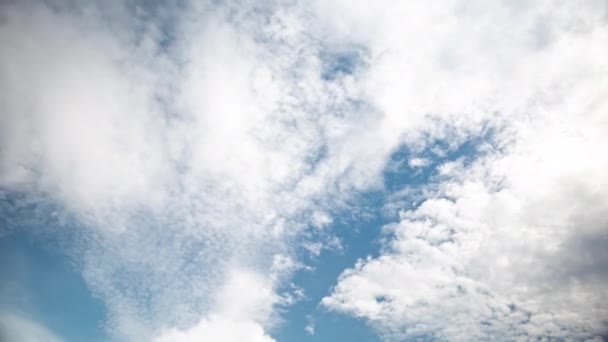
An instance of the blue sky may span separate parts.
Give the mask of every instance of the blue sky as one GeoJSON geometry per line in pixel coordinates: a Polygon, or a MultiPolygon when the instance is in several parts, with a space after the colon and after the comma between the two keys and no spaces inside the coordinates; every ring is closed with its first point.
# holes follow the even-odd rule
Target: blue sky
{"type": "MultiPolygon", "coordinates": [[[[355,264],[358,259],[379,255],[383,234],[380,228],[395,219],[397,212],[382,207],[392,193],[407,187],[416,187],[428,182],[433,173],[426,169],[416,173],[407,165],[408,151],[405,146],[391,155],[392,167],[385,169],[383,189],[360,194],[352,208],[333,213],[335,220],[330,229],[342,240],[340,250],[323,251],[317,258],[304,257],[313,269],[300,270],[293,275],[292,282],[303,289],[306,297],[283,310],[282,320],[272,335],[277,339],[289,341],[333,341],[341,339],[352,341],[378,341],[379,339],[362,320],[338,315],[319,306],[319,302],[330,290],[343,270],[355,264]],[[305,327],[314,324],[315,335],[306,332],[305,327]]],[[[71,242],[57,241],[51,236],[40,237],[25,230],[2,238],[2,252],[0,260],[6,276],[3,280],[3,290],[0,298],[3,306],[24,314],[43,324],[59,336],[70,341],[104,341],[110,337],[103,330],[105,309],[103,302],[89,291],[78,270],[77,262],[69,259],[60,249],[71,242]]],[[[471,142],[466,142],[443,157],[432,157],[434,163],[445,159],[471,158],[474,154],[471,142]]],[[[26,206],[17,214],[7,208],[7,212],[16,217],[38,216],[40,208],[26,206]]],[[[34,227],[28,229],[54,229],[51,227],[34,227]]],[[[50,220],[50,225],[59,225],[54,220],[50,220]]],[[[436,146],[447,147],[441,141],[436,146]]],[[[17,199],[10,202],[16,207],[17,199]]]]}
{"type": "Polygon", "coordinates": [[[603,246],[608,239],[608,147],[607,6],[602,0],[582,3],[451,1],[274,1],[72,2],[36,0],[1,4],[0,39],[0,285],[0,341],[134,341],[183,342],[555,340],[603,342],[608,334],[608,254],[603,246]]]}
{"type": "Polygon", "coordinates": [[[4,270],[2,298],[2,306],[21,313],[45,324],[51,330],[68,340],[81,340],[100,341],[105,339],[101,326],[104,316],[104,307],[102,302],[98,299],[93,298],[82,278],[75,268],[74,263],[70,260],[57,249],[55,244],[37,240],[24,234],[16,234],[2,239],[2,251],[1,260],[4,270]]]}

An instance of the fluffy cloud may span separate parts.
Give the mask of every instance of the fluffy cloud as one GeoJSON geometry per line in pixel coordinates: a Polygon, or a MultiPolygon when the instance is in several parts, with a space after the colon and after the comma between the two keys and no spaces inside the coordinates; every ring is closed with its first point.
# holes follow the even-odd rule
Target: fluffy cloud
{"type": "Polygon", "coordinates": [[[264,333],[263,327],[256,323],[252,322],[244,322],[227,320],[220,317],[211,316],[209,319],[205,319],[192,328],[184,332],[175,331],[167,333],[155,341],[160,342],[177,342],[200,341],[216,341],[237,342],[245,340],[255,342],[271,342],[276,341],[264,333]]]}
{"type": "MultiPolygon", "coordinates": [[[[319,231],[332,219],[325,213],[348,199],[353,192],[380,184],[379,172],[390,149],[383,144],[373,145],[380,136],[371,133],[368,144],[360,138],[379,115],[357,100],[356,66],[363,63],[364,50],[326,47],[307,33],[313,24],[302,6],[181,4],[157,5],[92,3],[76,7],[66,2],[28,2],[2,4],[1,41],[5,47],[0,62],[2,114],[0,120],[0,183],[3,212],[11,213],[10,224],[2,228],[2,235],[20,228],[52,234],[75,260],[94,295],[103,299],[109,311],[105,326],[111,337],[120,340],[145,340],[172,330],[177,334],[208,334],[229,323],[257,330],[273,326],[272,308],[297,299],[298,294],[281,294],[283,284],[294,268],[286,264],[265,282],[264,289],[282,300],[257,301],[245,296],[227,296],[224,303],[212,300],[232,287],[231,274],[240,269],[268,278],[276,270],[276,260],[300,251],[290,244],[311,224],[319,231]],[[226,315],[225,307],[248,305],[247,317],[226,315]],[[346,55],[353,67],[344,69],[339,62],[346,55]]],[[[339,248],[339,241],[329,233],[322,233],[331,248],[339,248]]],[[[323,248],[318,241],[310,241],[311,251],[323,248]]]]}
{"type": "MultiPolygon", "coordinates": [[[[442,184],[436,198],[428,199],[416,209],[402,211],[400,223],[384,227],[393,237],[387,244],[384,254],[376,259],[361,260],[354,269],[344,272],[332,295],[322,301],[327,307],[370,319],[389,340],[428,335],[441,339],[486,338],[502,335],[505,339],[524,339],[540,337],[564,338],[577,340],[603,333],[606,328],[603,319],[608,313],[605,306],[606,254],[602,247],[606,238],[605,212],[606,194],[597,192],[595,184],[605,184],[606,177],[594,178],[595,185],[583,185],[578,180],[587,179],[597,170],[587,169],[564,177],[564,168],[549,172],[526,172],[518,179],[514,177],[501,178],[502,184],[498,187],[485,176],[488,159],[482,164],[460,170],[454,178],[442,184]],[[545,181],[544,177],[554,178],[542,192],[533,187],[517,187],[511,184],[520,181],[533,184],[545,181]]],[[[539,155],[532,155],[503,170],[518,171],[526,167],[543,167],[546,162],[552,162],[539,155]]],[[[503,163],[510,157],[502,156],[490,163],[503,163]]]]}
{"type": "MultiPolygon", "coordinates": [[[[490,127],[492,132],[476,148],[476,155],[444,163],[437,168],[433,183],[421,190],[425,197],[418,206],[402,208],[399,222],[383,227],[388,235],[381,257],[360,260],[354,268],[344,271],[331,295],[323,299],[325,307],[368,319],[388,341],[429,335],[441,340],[484,339],[499,336],[503,339],[561,338],[579,340],[606,335],[606,254],[603,247],[608,233],[606,219],[608,194],[606,190],[608,159],[602,151],[608,146],[605,89],[606,82],[603,43],[608,36],[605,21],[605,4],[520,6],[514,4],[494,6],[471,3],[429,9],[413,8],[394,18],[406,24],[381,25],[394,15],[381,10],[372,14],[389,18],[371,22],[367,14],[352,19],[389,32],[373,43],[387,45],[387,55],[400,56],[402,69],[392,69],[397,76],[384,76],[387,94],[376,98],[388,112],[411,110],[421,113],[444,113],[455,110],[458,115],[439,115],[430,133],[457,146],[463,131],[469,138],[490,127]],[[393,36],[402,40],[416,40],[406,51],[401,44],[389,42],[393,26],[409,32],[403,25],[425,34],[424,38],[393,36]],[[405,95],[391,97],[391,90],[405,95]],[[440,127],[448,120],[447,130],[440,127]],[[444,134],[456,129],[456,134],[444,134]]],[[[388,63],[393,67],[401,65],[396,61],[388,63]]]]}
{"type": "Polygon", "coordinates": [[[226,282],[226,286],[216,295],[216,311],[208,315],[194,326],[184,331],[173,330],[164,332],[155,342],[218,341],[234,342],[248,340],[259,342],[271,342],[275,340],[266,334],[263,324],[272,313],[272,308],[281,298],[275,294],[272,285],[266,277],[243,270],[233,270],[226,282]]]}

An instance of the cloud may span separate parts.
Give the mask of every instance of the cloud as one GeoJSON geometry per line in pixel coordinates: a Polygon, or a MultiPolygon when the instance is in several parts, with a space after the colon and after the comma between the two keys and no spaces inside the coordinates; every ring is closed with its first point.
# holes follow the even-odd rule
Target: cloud
{"type": "MultiPolygon", "coordinates": [[[[282,238],[301,226],[288,220],[306,206],[307,194],[282,201],[283,184],[299,180],[316,133],[276,137],[276,129],[264,132],[263,128],[274,121],[279,100],[272,97],[271,88],[281,86],[270,64],[262,59],[267,47],[258,47],[249,33],[227,21],[220,9],[208,15],[193,9],[174,25],[178,35],[169,46],[162,46],[161,22],[144,20],[154,9],[113,6],[99,3],[84,7],[54,6],[30,2],[19,4],[7,4],[1,34],[7,48],[2,60],[2,144],[0,177],[3,193],[26,192],[26,200],[43,207],[46,201],[56,204],[60,219],[53,232],[68,241],[68,251],[80,263],[84,278],[95,295],[103,298],[109,312],[106,327],[113,337],[130,340],[148,339],[165,327],[185,328],[199,321],[202,316],[226,305],[211,302],[211,296],[230,284],[222,284],[233,267],[244,267],[262,273],[271,269],[274,256],[287,249],[282,238]],[[134,13],[134,23],[123,22],[119,12],[134,13]]],[[[236,305],[244,297],[229,298],[236,305]]],[[[248,313],[256,317],[259,313],[253,309],[248,313]]]]}
{"type": "MultiPolygon", "coordinates": [[[[469,167],[462,167],[439,184],[439,188],[417,208],[401,211],[400,222],[383,227],[390,237],[380,258],[360,260],[355,267],[343,273],[331,295],[322,300],[328,308],[368,319],[388,341],[427,335],[440,339],[485,338],[500,336],[505,339],[550,338],[583,339],[605,334],[606,300],[606,254],[598,246],[605,242],[608,193],[602,190],[607,180],[601,171],[607,163],[600,150],[606,143],[592,120],[580,131],[574,122],[568,121],[550,129],[544,123],[542,131],[531,127],[524,142],[509,147],[507,153],[497,152],[482,157],[469,167]],[[589,163],[585,151],[597,156],[589,163]]],[[[580,112],[570,118],[581,125],[580,112]]]]}
{"type": "Polygon", "coordinates": [[[314,323],[310,323],[306,325],[304,329],[307,334],[311,336],[313,336],[315,333],[315,327],[314,323]]]}
{"type": "MultiPolygon", "coordinates": [[[[373,320],[384,334],[400,336],[406,321],[422,333],[433,327],[450,337],[455,324],[417,299],[446,298],[433,284],[457,284],[475,299],[456,299],[445,312],[455,313],[474,302],[482,320],[492,323],[490,311],[510,317],[505,322],[518,322],[531,314],[528,334],[540,334],[554,324],[579,332],[587,316],[572,317],[548,295],[541,295],[542,284],[568,284],[553,289],[578,309],[591,302],[602,277],[601,223],[605,161],[597,151],[605,145],[603,112],[605,17],[593,1],[581,6],[543,2],[531,4],[452,1],[444,4],[343,1],[281,4],[265,3],[143,5],[137,2],[124,5],[96,2],[86,5],[33,2],[3,4],[0,37],[4,47],[0,64],[0,187],[7,209],[37,207],[35,218],[10,220],[16,226],[53,217],[47,231],[59,237],[80,268],[89,287],[108,307],[107,330],[115,340],[160,340],[216,339],[218,331],[242,332],[266,341],[278,321],[276,311],[299,297],[287,280],[300,265],[294,257],[306,249],[314,255],[325,249],[340,249],[341,241],[330,232],[332,210],[346,206],[361,191],[383,188],[382,172],[392,152],[405,143],[414,155],[424,155],[438,140],[446,143],[431,154],[443,157],[473,136],[491,135],[476,163],[445,163],[436,183],[424,190],[429,197],[418,209],[404,210],[399,223],[385,229],[395,235],[381,258],[360,262],[354,270],[346,271],[325,305],[373,320]],[[489,260],[501,260],[500,253],[527,256],[498,275],[489,260]],[[422,308],[414,318],[398,310],[411,301],[422,308]],[[412,293],[403,293],[399,284],[414,283],[412,293]],[[242,284],[252,284],[258,291],[243,291],[242,284]],[[409,257],[423,260],[429,268],[414,263],[409,257]],[[538,302],[530,302],[530,293],[538,294],[538,302]],[[377,283],[377,273],[387,279],[377,283]]],[[[463,326],[485,334],[484,328],[465,320],[463,326]]],[[[412,159],[412,167],[426,164],[412,159]]]]}
{"type": "Polygon", "coordinates": [[[208,315],[195,325],[184,331],[173,330],[164,332],[155,341],[161,342],[186,341],[240,341],[244,340],[259,341],[276,341],[265,333],[264,324],[272,314],[272,308],[282,299],[275,294],[272,285],[266,277],[246,270],[233,270],[224,286],[216,296],[216,311],[208,315]]]}
{"type": "Polygon", "coordinates": [[[35,321],[13,314],[4,312],[0,314],[0,340],[5,341],[39,342],[61,342],[63,340],[57,336],[44,326],[35,321]]]}
{"type": "MultiPolygon", "coordinates": [[[[4,235],[20,229],[36,235],[42,225],[75,261],[94,296],[103,299],[109,313],[104,326],[112,338],[119,340],[151,339],[167,331],[197,334],[231,322],[256,330],[273,328],[273,307],[299,298],[281,292],[294,267],[285,267],[272,276],[276,259],[301,252],[293,243],[311,224],[319,230],[331,222],[330,212],[359,190],[381,185],[380,172],[390,147],[374,144],[381,136],[367,131],[379,115],[357,100],[357,74],[364,70],[365,50],[358,47],[334,50],[307,34],[313,25],[304,6],[179,4],[170,9],[133,3],[120,5],[95,2],[84,5],[34,1],[3,4],[0,38],[5,46],[1,60],[0,181],[3,211],[14,213],[33,206],[34,211],[12,217],[4,235]],[[268,278],[263,282],[269,303],[245,296],[230,296],[221,304],[213,299],[232,288],[231,276],[237,269],[268,278]],[[247,306],[255,300],[245,317],[231,317],[226,308],[247,306]]],[[[339,239],[325,232],[319,245],[310,251],[339,247],[339,239]]]]}
{"type": "MultiPolygon", "coordinates": [[[[573,339],[582,339],[604,334],[607,311],[605,305],[606,257],[604,251],[595,247],[606,239],[605,215],[608,192],[598,191],[607,180],[599,171],[606,161],[598,149],[607,143],[591,139],[594,123],[585,128],[586,138],[564,134],[565,126],[553,130],[544,125],[544,132],[533,129],[525,133],[530,140],[512,147],[508,153],[493,153],[483,157],[469,167],[463,167],[439,185],[441,189],[415,209],[401,211],[400,222],[384,227],[391,236],[383,255],[375,259],[360,260],[354,268],[343,273],[331,296],[324,298],[323,304],[329,308],[369,319],[389,339],[401,340],[406,337],[429,335],[440,339],[481,338],[501,336],[507,339],[546,337],[573,339]],[[596,158],[590,166],[580,151],[595,151],[596,158]],[[565,145],[547,140],[552,134],[565,145]]],[[[574,122],[562,123],[573,131],[574,122]]]]}
{"type": "Polygon", "coordinates": [[[177,342],[200,341],[217,341],[236,342],[245,340],[255,342],[271,342],[276,341],[264,333],[263,327],[256,323],[252,322],[231,321],[220,317],[211,316],[209,319],[205,319],[197,325],[185,332],[172,331],[155,340],[158,342],[177,342]]]}
{"type": "Polygon", "coordinates": [[[326,308],[364,318],[388,341],[427,336],[447,340],[501,338],[505,339],[550,338],[582,339],[603,336],[606,330],[605,254],[595,246],[607,236],[606,214],[608,199],[606,170],[608,160],[601,151],[608,146],[605,91],[605,62],[597,57],[606,53],[601,42],[607,38],[605,3],[578,5],[540,3],[529,5],[454,2],[436,7],[413,3],[390,6],[386,2],[362,12],[358,6],[319,5],[332,16],[339,11],[341,20],[327,23],[341,40],[345,36],[377,47],[377,62],[369,69],[370,100],[384,111],[388,129],[403,132],[405,144],[413,151],[429,151],[435,140],[456,148],[467,139],[484,136],[470,156],[472,162],[451,159],[438,166],[432,183],[423,186],[421,204],[401,209],[399,222],[384,227],[388,237],[380,257],[360,260],[352,269],[344,270],[332,292],[321,302],[326,308]]]}
{"type": "Polygon", "coordinates": [[[413,168],[419,168],[428,166],[428,165],[430,161],[426,158],[413,158],[408,161],[408,165],[413,168]]]}

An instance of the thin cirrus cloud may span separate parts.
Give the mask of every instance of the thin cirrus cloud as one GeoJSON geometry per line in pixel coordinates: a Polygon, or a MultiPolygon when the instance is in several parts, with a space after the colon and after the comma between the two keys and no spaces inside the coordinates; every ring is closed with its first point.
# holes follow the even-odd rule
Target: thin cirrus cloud
{"type": "MultiPolygon", "coordinates": [[[[111,339],[173,341],[273,341],[272,331],[280,328],[283,311],[304,295],[289,281],[296,271],[309,268],[299,258],[307,252],[313,258],[323,258],[325,249],[341,250],[341,239],[331,231],[333,211],[353,205],[358,195],[369,190],[383,190],[383,174],[393,152],[405,145],[412,172],[431,172],[428,183],[416,185],[416,205],[405,205],[412,191],[397,191],[384,206],[400,211],[397,221],[382,228],[386,235],[378,258],[364,258],[340,275],[335,286],[321,302],[322,308],[364,319],[381,338],[389,340],[429,337],[441,340],[542,338],[590,339],[605,333],[606,232],[608,159],[600,152],[608,146],[605,89],[606,4],[597,0],[583,3],[450,1],[446,2],[339,1],[234,3],[180,2],[161,4],[91,2],[87,5],[31,1],[2,4],[0,80],[0,188],[5,198],[18,193],[30,205],[51,205],[55,224],[43,231],[63,241],[92,293],[103,300],[108,312],[104,326],[111,339]],[[469,158],[448,160],[450,151],[475,138],[479,138],[469,158]]],[[[38,234],[16,216],[0,236],[22,229],[38,234]]],[[[312,318],[307,331],[314,340],[322,327],[312,318]]]]}

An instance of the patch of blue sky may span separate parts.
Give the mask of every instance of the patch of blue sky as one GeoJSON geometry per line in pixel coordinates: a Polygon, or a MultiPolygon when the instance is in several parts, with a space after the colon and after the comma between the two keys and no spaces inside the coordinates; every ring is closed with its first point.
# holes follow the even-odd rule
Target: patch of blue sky
{"type": "Polygon", "coordinates": [[[0,238],[0,268],[2,272],[0,279],[0,306],[2,311],[32,319],[66,341],[101,341],[108,340],[102,328],[105,316],[105,309],[103,303],[91,295],[77,268],[64,252],[58,248],[60,244],[56,241],[32,236],[23,229],[0,238]]]}
{"type": "Polygon", "coordinates": [[[363,47],[355,45],[350,46],[336,47],[323,49],[320,54],[320,58],[322,62],[321,78],[326,81],[331,81],[346,75],[353,75],[365,65],[365,58],[366,52],[363,47]]]}
{"type": "Polygon", "coordinates": [[[406,145],[402,146],[395,152],[391,155],[383,174],[384,179],[385,191],[391,194],[406,188],[413,188],[432,183],[436,178],[438,174],[437,167],[447,162],[461,161],[464,166],[468,166],[484,153],[483,149],[489,145],[496,149],[495,143],[493,143],[496,132],[496,128],[489,126],[484,126],[482,130],[477,134],[473,134],[469,135],[464,138],[458,138],[438,139],[432,142],[428,147],[421,151],[413,151],[406,145]],[[417,159],[421,162],[417,165],[411,162],[417,159]]]}
{"type": "MultiPolygon", "coordinates": [[[[313,264],[314,270],[303,270],[297,273],[292,281],[304,289],[306,297],[287,309],[280,329],[273,334],[277,341],[378,341],[377,337],[372,333],[364,323],[351,317],[336,314],[319,307],[320,300],[327,295],[329,290],[335,283],[338,275],[345,269],[352,266],[358,258],[368,255],[376,256],[380,246],[378,227],[383,225],[382,217],[375,212],[366,212],[372,215],[353,215],[348,211],[339,212],[331,228],[335,234],[342,238],[344,248],[340,251],[323,251],[313,264]],[[309,335],[304,329],[310,323],[315,324],[314,335],[309,335]]],[[[363,198],[363,201],[374,201],[371,194],[369,198],[363,198]]]]}
{"type": "MultiPolygon", "coordinates": [[[[383,174],[385,189],[372,191],[363,194],[348,208],[333,213],[334,220],[330,230],[340,238],[343,249],[338,251],[323,250],[319,256],[308,261],[313,270],[301,270],[295,275],[293,282],[304,290],[305,298],[288,309],[284,315],[284,322],[273,335],[279,341],[357,341],[366,342],[379,341],[378,337],[367,323],[352,317],[331,312],[320,306],[321,299],[330,293],[339,276],[345,269],[353,267],[358,260],[370,256],[374,258],[378,256],[382,247],[381,242],[384,237],[382,227],[397,220],[398,211],[403,207],[387,208],[386,204],[393,201],[392,195],[406,188],[419,188],[433,182],[438,173],[437,166],[449,161],[462,160],[465,164],[474,161],[480,154],[478,150],[480,146],[490,141],[492,133],[488,131],[477,136],[473,136],[454,146],[448,141],[439,140],[426,150],[414,154],[407,146],[403,146],[393,153],[383,174]],[[413,167],[407,162],[414,157],[428,159],[428,163],[423,167],[413,167]],[[314,324],[314,335],[309,334],[305,329],[310,323],[314,324]],[[446,153],[437,153],[438,149],[446,153]]],[[[414,340],[420,341],[433,340],[430,336],[417,336],[414,340]]],[[[421,203],[407,202],[412,204],[412,208],[421,203]]]]}
{"type": "MultiPolygon", "coordinates": [[[[378,256],[381,248],[381,239],[385,238],[381,227],[397,220],[397,207],[387,211],[386,204],[391,201],[394,194],[408,187],[419,187],[430,184],[437,175],[437,167],[443,163],[459,159],[469,163],[478,155],[478,147],[490,139],[491,134],[486,133],[466,140],[454,147],[446,141],[438,141],[429,149],[415,154],[405,145],[393,153],[384,174],[384,189],[363,193],[345,208],[333,213],[331,232],[340,238],[343,248],[337,251],[323,250],[318,257],[305,260],[314,270],[303,270],[296,273],[292,282],[304,290],[306,298],[285,309],[282,323],[273,334],[277,341],[379,341],[378,337],[367,323],[352,317],[328,311],[319,305],[322,298],[328,295],[342,272],[355,264],[358,259],[378,256]],[[412,167],[408,161],[414,157],[428,159],[428,164],[421,167],[412,167]],[[305,326],[314,324],[314,336],[305,331],[305,326]],[[437,150],[446,151],[438,154],[437,150]]],[[[6,230],[0,236],[0,265],[4,274],[0,281],[0,303],[3,309],[25,314],[38,320],[53,332],[69,341],[101,341],[107,339],[101,326],[104,320],[104,307],[102,302],[92,296],[73,262],[61,249],[65,243],[52,238],[52,234],[38,234],[42,231],[52,230],[52,225],[71,226],[71,218],[57,218],[53,216],[54,208],[47,201],[18,194],[8,195],[3,191],[1,210],[3,228],[18,223],[27,225],[6,230]],[[27,217],[45,218],[27,221],[27,217]],[[32,228],[37,234],[28,233],[32,228]]],[[[322,148],[318,158],[322,159],[324,155],[322,148]]]]}

